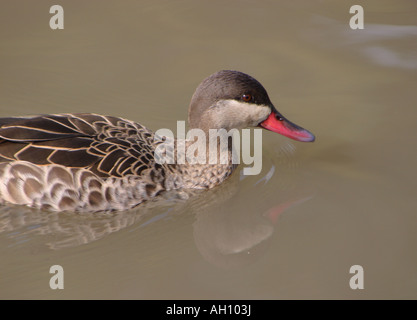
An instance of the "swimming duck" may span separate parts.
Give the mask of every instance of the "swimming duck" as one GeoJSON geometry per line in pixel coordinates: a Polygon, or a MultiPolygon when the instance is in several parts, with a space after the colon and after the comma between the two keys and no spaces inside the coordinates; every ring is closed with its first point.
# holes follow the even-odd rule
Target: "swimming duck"
{"type": "MultiPolygon", "coordinates": [[[[26,117],[12,117],[0,118],[0,203],[25,205],[36,208],[57,211],[72,211],[85,212],[127,210],[155,197],[163,191],[186,188],[197,189],[211,188],[223,182],[237,166],[230,161],[226,164],[220,164],[160,163],[155,160],[155,149],[161,141],[155,138],[155,133],[138,123],[121,118],[88,113],[76,114],[67,113],[26,117]]],[[[207,133],[210,129],[239,129],[258,126],[299,141],[310,142],[315,139],[313,134],[289,121],[278,112],[271,102],[265,89],[256,79],[242,72],[227,70],[222,70],[204,79],[193,95],[189,106],[188,119],[190,129],[197,128],[207,133]]]]}

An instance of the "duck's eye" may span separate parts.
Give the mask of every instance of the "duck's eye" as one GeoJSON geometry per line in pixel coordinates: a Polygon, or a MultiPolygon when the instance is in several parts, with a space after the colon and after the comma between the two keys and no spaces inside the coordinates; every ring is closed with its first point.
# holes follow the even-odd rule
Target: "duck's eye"
{"type": "Polygon", "coordinates": [[[253,98],[251,94],[243,94],[241,98],[242,98],[243,101],[248,102],[252,101],[253,98]]]}

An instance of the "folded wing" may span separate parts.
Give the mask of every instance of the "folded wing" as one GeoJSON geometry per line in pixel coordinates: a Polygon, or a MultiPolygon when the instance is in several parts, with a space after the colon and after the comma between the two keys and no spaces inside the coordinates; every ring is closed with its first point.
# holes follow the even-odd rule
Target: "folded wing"
{"type": "Polygon", "coordinates": [[[142,171],[155,165],[153,157],[154,151],[153,145],[154,141],[153,133],[139,124],[125,119],[94,114],[58,114],[30,117],[0,118],[0,162],[10,162],[18,160],[25,161],[40,165],[56,164],[76,168],[85,168],[102,177],[114,176],[119,177],[131,174],[140,175],[142,171]]]}

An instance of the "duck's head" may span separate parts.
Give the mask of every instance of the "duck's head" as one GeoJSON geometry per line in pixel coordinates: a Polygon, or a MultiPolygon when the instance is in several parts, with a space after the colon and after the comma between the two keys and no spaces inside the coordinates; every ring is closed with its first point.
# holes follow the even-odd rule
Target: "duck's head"
{"type": "Polygon", "coordinates": [[[315,140],[314,135],[308,131],[289,121],[278,112],[270,100],[266,91],[262,85],[254,78],[244,73],[236,71],[223,70],[209,76],[198,86],[192,98],[189,109],[189,122],[190,128],[200,128],[206,132],[210,129],[224,129],[229,130],[233,128],[239,129],[259,126],[271,131],[278,133],[298,141],[311,142],[315,140]]]}

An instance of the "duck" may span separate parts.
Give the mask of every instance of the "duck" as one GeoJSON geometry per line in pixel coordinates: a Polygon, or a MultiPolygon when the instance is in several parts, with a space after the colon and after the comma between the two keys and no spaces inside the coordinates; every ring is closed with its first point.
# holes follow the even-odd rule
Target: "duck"
{"type": "MultiPolygon", "coordinates": [[[[237,165],[230,160],[226,163],[164,163],[155,159],[155,150],[161,142],[153,131],[136,122],[122,118],[91,113],[63,113],[42,115],[0,118],[0,205],[22,205],[47,211],[97,212],[114,212],[132,209],[147,201],[152,200],[165,191],[187,189],[208,189],[213,188],[225,181],[235,170],[237,165]]],[[[309,131],[286,119],[273,105],[265,88],[253,77],[243,72],[232,70],[221,70],[205,78],[199,85],[192,96],[188,111],[188,125],[190,129],[198,129],[206,133],[213,129],[223,129],[227,130],[259,127],[301,142],[312,142],[316,137],[309,131]]]]}

